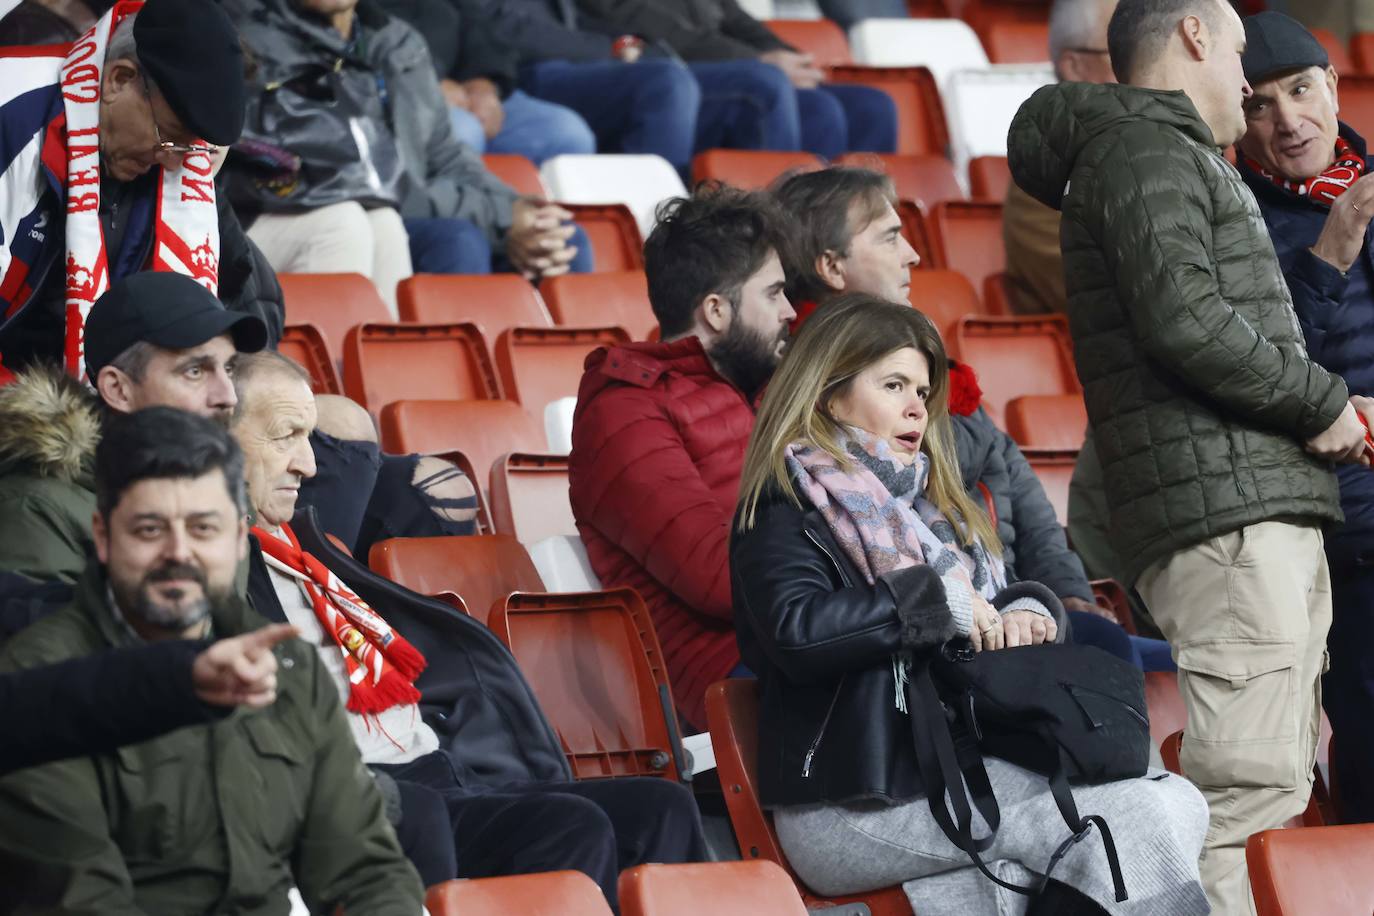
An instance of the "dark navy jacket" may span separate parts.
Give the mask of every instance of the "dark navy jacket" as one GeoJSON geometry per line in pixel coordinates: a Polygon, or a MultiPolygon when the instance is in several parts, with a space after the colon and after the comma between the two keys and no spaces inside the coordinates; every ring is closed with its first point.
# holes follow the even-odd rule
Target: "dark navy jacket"
{"type": "MultiPolygon", "coordinates": [[[[1345,275],[1309,251],[1322,231],[1329,209],[1280,187],[1246,167],[1242,158],[1239,170],[1258,201],[1289,287],[1311,357],[1326,369],[1343,377],[1351,394],[1374,396],[1374,258],[1371,254],[1368,232],[1361,254],[1345,275]]],[[[1374,471],[1355,465],[1337,467],[1345,525],[1328,535],[1328,551],[1334,567],[1343,567],[1364,558],[1363,563],[1374,564],[1374,471]]],[[[1342,122],[1339,133],[1370,163],[1364,139],[1342,122]]]]}

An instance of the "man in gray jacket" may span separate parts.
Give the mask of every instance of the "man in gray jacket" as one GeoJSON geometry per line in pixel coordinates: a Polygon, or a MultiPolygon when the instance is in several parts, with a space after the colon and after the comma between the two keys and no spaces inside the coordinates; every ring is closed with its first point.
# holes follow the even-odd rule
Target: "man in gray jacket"
{"type": "Polygon", "coordinates": [[[260,66],[257,81],[250,89],[245,140],[235,147],[226,170],[234,203],[241,213],[257,217],[248,232],[280,272],[362,271],[370,275],[387,301],[394,304],[394,284],[414,271],[438,273],[485,273],[492,269],[515,271],[532,278],[589,268],[589,248],[578,239],[567,212],[544,201],[523,199],[488,171],[477,155],[455,139],[426,42],[412,27],[356,0],[231,0],[225,4],[260,66]]]}

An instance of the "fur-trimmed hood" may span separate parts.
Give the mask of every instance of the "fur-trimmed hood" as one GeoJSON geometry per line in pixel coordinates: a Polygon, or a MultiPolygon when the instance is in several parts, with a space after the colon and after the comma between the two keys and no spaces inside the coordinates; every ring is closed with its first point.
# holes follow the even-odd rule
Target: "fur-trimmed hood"
{"type": "Polygon", "coordinates": [[[97,399],[81,383],[54,367],[34,367],[18,374],[14,382],[0,388],[0,474],[22,469],[41,477],[77,482],[89,476],[101,431],[100,413],[97,399]]]}

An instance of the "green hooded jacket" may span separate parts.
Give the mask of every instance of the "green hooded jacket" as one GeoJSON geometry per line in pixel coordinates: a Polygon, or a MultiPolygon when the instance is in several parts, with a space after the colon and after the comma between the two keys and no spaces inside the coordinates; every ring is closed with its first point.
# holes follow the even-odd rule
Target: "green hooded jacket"
{"type": "Polygon", "coordinates": [[[1335,475],[1304,451],[1304,442],[1335,423],[1349,397],[1344,382],[1308,358],[1288,290],[1259,208],[1235,169],[1220,155],[1210,130],[1185,94],[1114,85],[1064,83],[1039,89],[1017,113],[1009,133],[1009,165],[1021,189],[1062,212],[1061,237],[1074,351],[1111,513],[1110,534],[1129,580],[1173,552],[1260,521],[1282,519],[1316,523],[1341,520],[1335,475]]]}
{"type": "Polygon", "coordinates": [[[98,401],[81,383],[55,368],[39,366],[21,372],[13,383],[0,388],[0,571],[17,572],[34,579],[75,583],[81,575],[91,554],[91,521],[96,507],[92,470],[101,430],[98,401]]]}
{"type": "MultiPolygon", "coordinates": [[[[359,757],[336,688],[322,668],[317,650],[298,639],[278,646],[278,699],[264,710],[239,709],[216,723],[193,726],[112,753],[30,768],[0,779],[0,868],[6,912],[21,914],[224,914],[286,916],[288,892],[295,885],[312,912],[410,916],[420,913],[423,889],[384,815],[382,798],[359,757]]],[[[79,583],[73,604],[27,628],[0,649],[0,671],[17,670],[132,644],[138,639],[111,607],[104,571],[93,562],[79,583]]],[[[235,598],[214,612],[211,625],[216,636],[237,635],[267,622],[235,598]]]]}

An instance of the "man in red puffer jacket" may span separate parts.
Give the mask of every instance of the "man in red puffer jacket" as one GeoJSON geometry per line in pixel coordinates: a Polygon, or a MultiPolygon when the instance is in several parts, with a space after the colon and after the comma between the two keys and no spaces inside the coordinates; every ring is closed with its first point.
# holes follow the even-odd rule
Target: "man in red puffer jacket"
{"type": "Polygon", "coordinates": [[[662,340],[600,349],[588,356],[573,424],[569,482],[572,508],[593,569],[605,587],[634,586],[647,602],[665,656],[676,702],[691,726],[705,728],[704,690],[740,666],[732,615],[728,543],[744,455],[754,422],[753,404],[784,351],[794,311],[784,292],[785,278],[778,254],[784,238],[782,224],[766,195],[706,185],[693,196],[668,202],[644,247],[650,302],[660,325],[662,340]]]}

